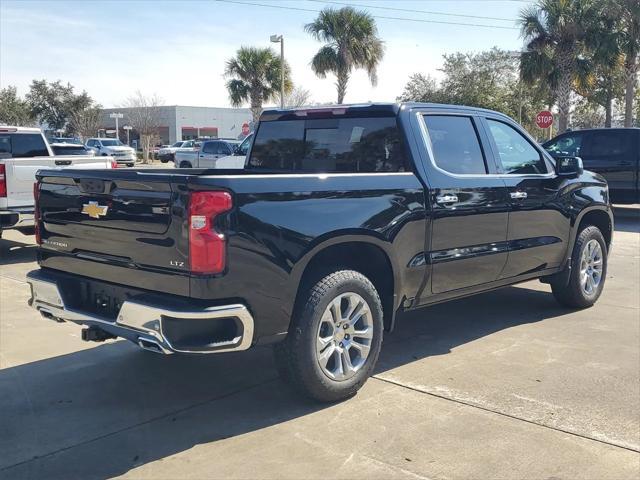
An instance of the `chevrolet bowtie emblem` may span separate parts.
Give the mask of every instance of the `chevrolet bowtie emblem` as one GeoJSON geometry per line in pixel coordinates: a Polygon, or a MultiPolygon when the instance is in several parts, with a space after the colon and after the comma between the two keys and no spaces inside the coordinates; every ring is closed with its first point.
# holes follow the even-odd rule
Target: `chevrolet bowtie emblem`
{"type": "Polygon", "coordinates": [[[88,203],[83,205],[82,213],[88,215],[92,218],[98,219],[101,215],[102,216],[106,215],[108,210],[108,206],[102,206],[95,202],[92,201],[88,203]]]}

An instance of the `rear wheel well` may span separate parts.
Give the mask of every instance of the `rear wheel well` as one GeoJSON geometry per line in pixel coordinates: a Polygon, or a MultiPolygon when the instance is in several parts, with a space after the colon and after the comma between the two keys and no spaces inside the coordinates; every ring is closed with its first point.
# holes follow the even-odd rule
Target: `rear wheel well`
{"type": "Polygon", "coordinates": [[[294,310],[294,316],[304,306],[306,293],[322,278],[328,274],[340,270],[354,270],[366,276],[374,285],[380,297],[383,309],[385,331],[390,329],[393,317],[394,295],[394,283],[393,270],[388,256],[381,248],[367,242],[347,242],[328,247],[316,254],[306,266],[298,286],[294,310]]]}
{"type": "Polygon", "coordinates": [[[602,210],[593,210],[586,213],[580,222],[577,232],[578,235],[585,228],[590,225],[597,227],[602,232],[608,250],[610,246],[612,237],[612,227],[610,218],[608,214],[602,210]]]}

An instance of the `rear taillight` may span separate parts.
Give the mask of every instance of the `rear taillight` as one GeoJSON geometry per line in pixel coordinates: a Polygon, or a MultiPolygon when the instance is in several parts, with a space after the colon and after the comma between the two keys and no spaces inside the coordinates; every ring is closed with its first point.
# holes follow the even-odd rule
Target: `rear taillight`
{"type": "Polygon", "coordinates": [[[118,164],[117,161],[113,160],[111,160],[111,167],[112,169],[116,169],[118,168],[118,164]]]}
{"type": "Polygon", "coordinates": [[[0,197],[7,197],[6,171],[5,166],[4,164],[0,164],[0,197]]]}
{"type": "Polygon", "coordinates": [[[204,274],[216,274],[224,271],[226,263],[226,241],[224,235],[215,230],[215,217],[232,209],[232,197],[228,192],[218,191],[207,191],[205,192],[192,192],[190,197],[189,216],[189,248],[190,270],[195,273],[204,274]]]}
{"type": "Polygon", "coordinates": [[[33,187],[34,199],[34,230],[36,243],[39,245],[42,244],[40,226],[40,211],[39,209],[40,191],[38,182],[35,182],[33,187]]]}

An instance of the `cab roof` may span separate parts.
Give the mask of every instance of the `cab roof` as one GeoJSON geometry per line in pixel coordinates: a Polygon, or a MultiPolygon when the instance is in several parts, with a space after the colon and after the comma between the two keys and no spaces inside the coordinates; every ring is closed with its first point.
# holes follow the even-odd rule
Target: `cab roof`
{"type": "Polygon", "coordinates": [[[396,102],[394,103],[374,103],[352,104],[340,104],[289,109],[274,109],[264,110],[259,121],[267,121],[291,119],[298,119],[308,117],[338,117],[342,116],[349,117],[380,116],[396,116],[404,109],[422,108],[437,109],[458,110],[466,112],[489,113],[502,116],[508,118],[505,114],[487,109],[458,105],[417,102],[396,102]]]}

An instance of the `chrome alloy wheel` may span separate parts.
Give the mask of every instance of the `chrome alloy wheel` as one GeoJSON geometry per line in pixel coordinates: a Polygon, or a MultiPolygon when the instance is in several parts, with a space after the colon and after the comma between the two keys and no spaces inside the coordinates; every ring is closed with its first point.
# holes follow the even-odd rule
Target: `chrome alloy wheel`
{"type": "Polygon", "coordinates": [[[583,249],[580,264],[580,281],[583,292],[588,295],[593,295],[598,288],[602,279],[603,265],[603,257],[602,248],[599,242],[594,239],[590,239],[583,249]]]}
{"type": "Polygon", "coordinates": [[[325,375],[336,381],[344,381],[354,376],[365,363],[370,351],[373,335],[373,322],[371,310],[367,302],[358,293],[348,292],[340,295],[333,299],[327,307],[320,321],[317,334],[316,345],[316,357],[319,365],[325,375]]]}

